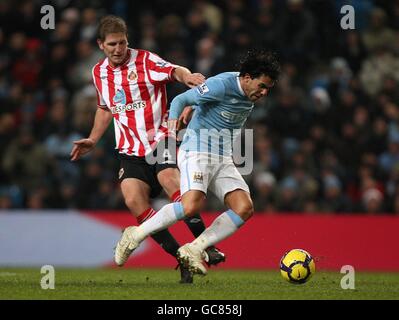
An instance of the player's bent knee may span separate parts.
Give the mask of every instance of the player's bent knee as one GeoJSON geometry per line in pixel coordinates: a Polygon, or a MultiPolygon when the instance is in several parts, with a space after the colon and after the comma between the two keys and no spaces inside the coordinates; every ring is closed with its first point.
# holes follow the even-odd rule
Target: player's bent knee
{"type": "Polygon", "coordinates": [[[254,209],[252,205],[251,206],[251,207],[246,210],[248,211],[246,211],[244,220],[248,220],[249,219],[253,216],[254,212],[254,209]]]}
{"type": "Polygon", "coordinates": [[[205,203],[205,196],[203,192],[196,190],[190,190],[190,191],[183,194],[182,199],[182,204],[185,216],[189,217],[199,213],[202,209],[205,203]]]}
{"type": "Polygon", "coordinates": [[[244,204],[239,208],[235,211],[241,218],[245,221],[249,219],[253,216],[254,211],[254,207],[253,207],[252,203],[248,203],[244,204]]]}
{"type": "Polygon", "coordinates": [[[125,199],[125,204],[129,210],[133,215],[137,217],[141,213],[151,205],[148,203],[144,203],[144,201],[138,201],[136,197],[128,197],[126,198],[125,199]]]}
{"type": "Polygon", "coordinates": [[[185,216],[189,217],[194,215],[200,212],[200,205],[194,202],[186,203],[183,202],[182,204],[183,206],[185,216]]]}
{"type": "Polygon", "coordinates": [[[180,185],[179,172],[177,169],[173,168],[168,168],[158,173],[158,180],[164,185],[176,185],[179,187],[180,185]]]}

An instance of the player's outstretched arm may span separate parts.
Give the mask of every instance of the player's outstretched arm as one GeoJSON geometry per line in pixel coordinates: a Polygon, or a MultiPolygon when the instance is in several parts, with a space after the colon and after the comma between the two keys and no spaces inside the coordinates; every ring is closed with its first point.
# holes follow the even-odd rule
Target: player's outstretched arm
{"type": "Polygon", "coordinates": [[[189,106],[196,105],[196,101],[194,91],[193,93],[194,88],[183,93],[178,95],[171,101],[169,113],[169,120],[178,120],[183,111],[183,109],[187,106],[189,106]]]}
{"type": "Polygon", "coordinates": [[[70,154],[71,158],[71,161],[75,161],[92,150],[100,139],[108,127],[112,119],[112,113],[108,109],[98,108],[97,109],[92,130],[88,138],[83,139],[73,142],[74,144],[73,148],[70,154]]]}
{"type": "Polygon", "coordinates": [[[180,66],[178,66],[175,70],[174,68],[173,76],[177,81],[182,83],[186,85],[191,88],[195,87],[205,82],[206,78],[200,73],[191,73],[190,70],[184,67],[180,66]]]}
{"type": "Polygon", "coordinates": [[[170,106],[168,124],[168,129],[170,134],[175,135],[181,126],[181,123],[184,117],[188,124],[189,119],[188,119],[190,111],[192,111],[192,107],[185,107],[187,106],[191,106],[196,104],[195,96],[193,92],[194,89],[191,89],[175,97],[172,101],[170,106]],[[182,112],[184,108],[185,112],[182,112]]]}
{"type": "Polygon", "coordinates": [[[178,95],[171,101],[169,113],[169,120],[179,120],[183,110],[186,106],[190,106],[205,105],[210,106],[216,102],[223,100],[225,95],[225,88],[223,82],[217,79],[210,78],[204,83],[195,88],[190,89],[183,93],[178,95]]]}

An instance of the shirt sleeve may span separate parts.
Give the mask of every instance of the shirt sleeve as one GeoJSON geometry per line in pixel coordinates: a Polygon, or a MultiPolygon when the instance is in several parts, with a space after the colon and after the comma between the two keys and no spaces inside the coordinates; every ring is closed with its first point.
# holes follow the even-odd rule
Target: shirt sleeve
{"type": "Polygon", "coordinates": [[[154,83],[162,84],[170,82],[174,80],[172,76],[174,70],[177,66],[163,59],[157,55],[150,52],[149,51],[147,60],[148,74],[151,82],[154,83]]]}
{"type": "Polygon", "coordinates": [[[169,119],[178,119],[185,106],[205,105],[211,103],[222,101],[225,95],[225,88],[223,82],[219,79],[214,79],[210,78],[204,83],[196,87],[189,90],[184,93],[177,96],[172,100],[170,108],[169,119]]]}

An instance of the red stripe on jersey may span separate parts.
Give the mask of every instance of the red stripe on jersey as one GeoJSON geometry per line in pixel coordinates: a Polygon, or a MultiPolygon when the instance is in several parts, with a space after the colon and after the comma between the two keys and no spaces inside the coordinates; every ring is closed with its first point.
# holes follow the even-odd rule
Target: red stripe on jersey
{"type": "Polygon", "coordinates": [[[167,106],[167,98],[166,87],[163,85],[158,87],[161,97],[161,108],[163,117],[161,121],[161,124],[159,130],[162,131],[165,136],[168,136],[168,131],[167,127],[163,125],[165,121],[169,120],[168,119],[167,106]]]}
{"type": "MultiPolygon", "coordinates": [[[[128,125],[129,127],[133,132],[136,137],[139,141],[138,157],[139,156],[144,156],[145,154],[145,149],[143,144],[138,133],[136,120],[135,117],[135,111],[129,111],[131,112],[126,112],[126,116],[128,117],[128,125]]],[[[127,78],[128,74],[128,69],[126,68],[122,68],[122,87],[124,90],[126,94],[126,104],[132,103],[133,101],[132,94],[130,90],[130,86],[127,78]]],[[[128,154],[132,154],[133,152],[134,144],[134,140],[133,140],[128,149],[128,154]]]]}
{"type": "Polygon", "coordinates": [[[162,121],[167,120],[166,118],[167,108],[167,95],[166,88],[167,87],[163,86],[161,88],[161,96],[162,100],[161,101],[162,115],[165,115],[165,119],[162,119],[162,121]]]}
{"type": "Polygon", "coordinates": [[[145,54],[146,55],[145,51],[138,50],[138,54],[136,60],[136,64],[138,77],[138,81],[137,81],[141,96],[142,100],[146,101],[145,114],[145,125],[149,143],[152,144],[154,140],[154,121],[153,112],[150,94],[146,84],[145,73],[148,72],[148,68],[144,69],[145,59],[145,54]]]}

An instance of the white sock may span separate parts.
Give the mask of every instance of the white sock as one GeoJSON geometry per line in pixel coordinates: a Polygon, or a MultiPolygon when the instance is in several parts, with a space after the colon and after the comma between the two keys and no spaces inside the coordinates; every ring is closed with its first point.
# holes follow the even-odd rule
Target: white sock
{"type": "Polygon", "coordinates": [[[217,243],[230,236],[237,231],[240,226],[244,224],[244,222],[241,217],[237,215],[234,211],[228,210],[217,217],[209,227],[198,237],[191,243],[198,247],[202,251],[211,246],[217,243]]]}
{"type": "Polygon", "coordinates": [[[152,217],[144,222],[139,226],[137,230],[141,237],[138,241],[141,241],[148,236],[159,231],[167,228],[175,223],[180,220],[185,218],[184,212],[182,207],[181,202],[171,203],[166,205],[162,208],[152,217]]]}

